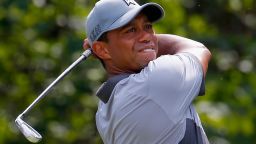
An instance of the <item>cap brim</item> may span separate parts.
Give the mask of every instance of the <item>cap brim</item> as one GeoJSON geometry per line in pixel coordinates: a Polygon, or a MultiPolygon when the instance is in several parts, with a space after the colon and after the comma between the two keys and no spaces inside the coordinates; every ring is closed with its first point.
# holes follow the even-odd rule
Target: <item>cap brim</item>
{"type": "Polygon", "coordinates": [[[146,4],[145,4],[140,7],[134,9],[128,12],[122,16],[111,25],[107,30],[108,31],[116,29],[121,27],[127,24],[132,20],[141,12],[142,12],[147,16],[149,21],[151,22],[155,22],[159,20],[164,16],[164,12],[163,8],[159,5],[155,3],[148,3],[146,4]]]}

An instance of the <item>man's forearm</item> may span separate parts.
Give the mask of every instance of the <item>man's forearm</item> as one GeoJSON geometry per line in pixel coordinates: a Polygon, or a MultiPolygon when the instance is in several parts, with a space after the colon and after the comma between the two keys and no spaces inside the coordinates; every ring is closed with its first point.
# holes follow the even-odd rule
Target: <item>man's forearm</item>
{"type": "Polygon", "coordinates": [[[182,37],[176,35],[166,34],[157,34],[158,40],[159,51],[158,52],[158,56],[169,54],[173,55],[174,54],[181,52],[182,52],[186,49],[199,48],[205,48],[205,46],[203,44],[193,40],[182,37]]]}
{"type": "Polygon", "coordinates": [[[183,52],[191,53],[192,54],[198,58],[202,65],[203,66],[204,74],[206,73],[208,67],[208,63],[211,57],[211,53],[210,52],[203,44],[193,40],[178,36],[174,35],[166,34],[157,34],[158,41],[158,45],[159,49],[158,52],[158,56],[169,54],[171,54],[171,55],[183,52]]]}

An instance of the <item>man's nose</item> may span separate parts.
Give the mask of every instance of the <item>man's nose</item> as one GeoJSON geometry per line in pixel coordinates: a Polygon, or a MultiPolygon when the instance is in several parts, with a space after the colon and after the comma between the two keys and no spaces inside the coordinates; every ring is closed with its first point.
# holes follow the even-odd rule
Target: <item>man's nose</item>
{"type": "Polygon", "coordinates": [[[151,42],[150,41],[151,35],[152,34],[144,30],[141,30],[140,35],[139,33],[140,37],[139,35],[139,41],[145,43],[151,42]]]}

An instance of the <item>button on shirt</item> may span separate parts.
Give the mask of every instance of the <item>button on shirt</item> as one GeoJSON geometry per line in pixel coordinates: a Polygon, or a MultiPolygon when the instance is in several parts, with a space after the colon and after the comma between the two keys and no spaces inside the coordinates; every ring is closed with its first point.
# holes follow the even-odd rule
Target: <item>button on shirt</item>
{"type": "Polygon", "coordinates": [[[98,106],[98,110],[96,114],[96,125],[102,139],[105,144],[178,144],[184,138],[186,131],[186,121],[189,119],[193,121],[199,129],[201,134],[202,143],[207,143],[208,141],[203,130],[200,120],[195,110],[191,104],[194,98],[198,95],[203,77],[203,72],[201,64],[196,57],[188,53],[181,53],[174,55],[164,55],[152,61],[139,73],[133,74],[117,83],[111,94],[109,101],[106,104],[100,101],[98,106]]]}

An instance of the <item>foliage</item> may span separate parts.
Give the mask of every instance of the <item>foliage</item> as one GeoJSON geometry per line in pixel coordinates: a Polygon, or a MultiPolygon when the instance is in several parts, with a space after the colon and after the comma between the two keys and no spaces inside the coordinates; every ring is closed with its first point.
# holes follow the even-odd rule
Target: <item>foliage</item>
{"type": "MultiPolygon", "coordinates": [[[[155,24],[155,28],[158,33],[169,33],[184,36],[202,42],[211,50],[213,57],[209,67],[206,82],[206,95],[196,99],[195,103],[205,128],[206,133],[212,143],[224,144],[255,143],[256,115],[254,108],[256,101],[256,75],[255,71],[256,43],[256,0],[217,0],[213,1],[207,0],[151,0],[162,5],[166,11],[164,19],[155,24]]],[[[0,103],[0,144],[13,143],[28,143],[14,124],[14,120],[54,79],[78,57],[82,51],[82,44],[85,37],[84,23],[86,16],[97,0],[67,0],[63,1],[51,0],[1,0],[0,5],[0,69],[1,73],[0,82],[0,92],[2,96],[0,103]]],[[[94,118],[97,108],[97,99],[94,95],[96,90],[105,79],[105,73],[100,63],[92,57],[85,62],[81,64],[67,76],[25,117],[26,121],[41,133],[44,137],[42,143],[85,143],[98,144],[102,143],[97,131],[94,118]]],[[[149,0],[139,0],[141,4],[149,0]]]]}

